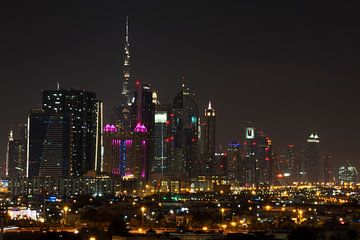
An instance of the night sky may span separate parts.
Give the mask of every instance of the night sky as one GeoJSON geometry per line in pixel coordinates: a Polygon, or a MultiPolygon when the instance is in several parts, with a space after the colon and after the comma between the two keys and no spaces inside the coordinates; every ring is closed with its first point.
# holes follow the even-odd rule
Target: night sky
{"type": "Polygon", "coordinates": [[[2,4],[0,11],[0,75],[1,89],[0,148],[1,158],[5,157],[7,133],[11,123],[25,122],[29,109],[41,105],[41,89],[54,89],[59,81],[63,88],[80,88],[96,92],[99,99],[104,101],[107,120],[113,105],[120,99],[122,79],[125,16],[129,15],[130,27],[130,52],[132,60],[132,77],[151,84],[153,88],[158,89],[161,102],[170,102],[180,89],[181,77],[185,75],[185,82],[196,95],[201,114],[210,98],[217,112],[217,144],[224,144],[240,138],[242,128],[249,121],[272,137],[275,151],[280,153],[286,149],[287,144],[292,143],[301,150],[305,145],[306,139],[312,129],[317,130],[321,139],[321,152],[333,154],[335,166],[347,160],[360,167],[359,151],[360,121],[359,101],[360,53],[360,23],[359,10],[354,1],[307,1],[219,1],[212,3],[208,1],[145,1],[62,1],[51,1],[18,1],[2,4]]]}

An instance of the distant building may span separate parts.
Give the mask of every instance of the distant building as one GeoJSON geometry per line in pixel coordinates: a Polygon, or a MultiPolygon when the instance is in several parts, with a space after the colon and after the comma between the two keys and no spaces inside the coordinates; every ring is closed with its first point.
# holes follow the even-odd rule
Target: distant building
{"type": "Polygon", "coordinates": [[[318,182],[323,181],[322,165],[320,159],[319,145],[320,141],[319,137],[316,132],[312,132],[308,138],[307,141],[307,146],[305,151],[304,160],[303,164],[302,169],[303,180],[309,182],[318,182]]]}
{"type": "Polygon", "coordinates": [[[131,131],[136,126],[132,126],[131,117],[132,119],[131,113],[132,107],[132,103],[130,87],[129,85],[131,77],[130,72],[131,74],[131,65],[129,37],[129,29],[128,18],[126,18],[126,22],[125,29],[126,30],[125,37],[125,45],[124,49],[125,57],[124,55],[123,74],[123,81],[121,97],[119,103],[114,106],[113,112],[111,117],[112,122],[116,127],[122,131],[131,131]]]}
{"type": "Polygon", "coordinates": [[[242,158],[240,166],[240,182],[246,185],[268,185],[272,182],[273,178],[273,168],[272,143],[269,137],[262,132],[257,130],[253,126],[249,126],[245,128],[245,133],[243,146],[242,151],[242,158]]]}
{"type": "Polygon", "coordinates": [[[355,167],[354,167],[350,165],[348,166],[341,166],[339,169],[338,174],[338,178],[340,183],[345,183],[356,182],[359,180],[358,177],[358,173],[355,167]]]}
{"type": "Polygon", "coordinates": [[[6,176],[10,178],[21,178],[26,177],[27,165],[27,124],[19,124],[11,129],[9,134],[7,150],[6,169],[6,176]]]}
{"type": "Polygon", "coordinates": [[[155,111],[154,144],[154,158],[151,165],[151,170],[152,180],[156,180],[165,179],[166,175],[170,174],[171,166],[171,145],[173,140],[174,140],[171,134],[171,124],[170,124],[172,116],[171,109],[171,105],[162,104],[158,104],[155,111]]]}
{"type": "Polygon", "coordinates": [[[228,171],[227,178],[230,180],[234,180],[238,181],[240,177],[240,163],[241,153],[240,155],[241,146],[239,142],[233,142],[229,144],[226,153],[227,153],[228,165],[228,171]]]}
{"type": "Polygon", "coordinates": [[[44,147],[44,143],[46,138],[47,129],[49,124],[49,115],[46,114],[44,110],[40,109],[32,109],[29,115],[28,120],[28,130],[29,128],[28,137],[28,141],[29,145],[28,150],[28,162],[27,177],[35,177],[39,176],[39,171],[42,160],[44,147]]]}
{"type": "Polygon", "coordinates": [[[176,176],[177,178],[182,180],[183,186],[190,186],[191,178],[196,177],[196,168],[200,167],[198,164],[198,126],[199,124],[198,119],[199,117],[197,105],[193,96],[190,92],[188,88],[187,89],[183,83],[181,92],[173,99],[173,112],[174,116],[172,120],[172,135],[174,139],[172,143],[172,171],[176,176]]]}
{"type": "Polygon", "coordinates": [[[139,182],[140,185],[144,185],[148,176],[147,167],[148,160],[147,151],[148,142],[147,134],[147,130],[145,126],[140,124],[135,128],[133,132],[123,132],[112,125],[106,124],[104,131],[104,159],[102,168],[104,173],[113,176],[117,176],[126,179],[133,179],[139,182]]]}
{"type": "Polygon", "coordinates": [[[334,180],[334,175],[332,165],[333,160],[331,155],[329,154],[324,154],[322,158],[323,166],[324,178],[324,182],[328,183],[329,182],[333,182],[334,180]]]}
{"type": "Polygon", "coordinates": [[[215,155],[216,133],[216,122],[215,109],[213,109],[210,100],[208,106],[208,107],[209,108],[205,109],[204,123],[203,130],[204,130],[201,137],[198,138],[203,138],[204,148],[204,155],[202,160],[204,161],[203,165],[204,169],[204,175],[208,177],[212,176],[214,174],[215,168],[215,155]]]}
{"type": "Polygon", "coordinates": [[[60,177],[79,177],[84,175],[90,171],[97,171],[99,174],[102,158],[102,132],[103,116],[102,103],[97,100],[95,93],[88,92],[84,90],[61,89],[59,87],[54,90],[44,90],[42,93],[42,110],[32,110],[28,118],[29,132],[28,165],[27,176],[60,177]]]}

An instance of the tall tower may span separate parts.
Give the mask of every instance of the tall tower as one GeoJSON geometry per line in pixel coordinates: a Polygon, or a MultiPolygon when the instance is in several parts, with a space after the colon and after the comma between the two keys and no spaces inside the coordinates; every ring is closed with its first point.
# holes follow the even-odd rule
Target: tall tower
{"type": "Polygon", "coordinates": [[[123,83],[121,97],[120,102],[114,106],[114,109],[112,115],[112,121],[116,126],[119,129],[123,131],[129,132],[133,130],[131,126],[131,107],[132,103],[131,99],[129,86],[131,66],[130,65],[130,55],[129,32],[129,28],[128,17],[126,17],[125,34],[124,60],[123,71],[123,83]]]}
{"type": "Polygon", "coordinates": [[[27,124],[20,124],[11,128],[9,133],[7,153],[6,166],[6,176],[12,178],[26,177],[27,165],[26,156],[27,150],[26,152],[27,146],[27,124]]]}
{"type": "Polygon", "coordinates": [[[205,136],[203,136],[205,141],[205,148],[204,146],[205,154],[205,175],[210,176],[211,176],[214,164],[215,156],[215,132],[216,122],[215,113],[215,109],[212,108],[211,103],[209,100],[208,108],[205,111],[205,136]]]}
{"type": "Polygon", "coordinates": [[[181,92],[173,99],[173,112],[174,116],[172,119],[172,132],[174,140],[172,144],[172,152],[173,156],[172,163],[172,170],[178,179],[181,179],[183,186],[190,187],[191,178],[195,176],[195,167],[198,163],[198,111],[197,104],[194,98],[194,94],[191,94],[188,88],[187,89],[183,83],[181,92]]]}
{"type": "Polygon", "coordinates": [[[130,55],[129,34],[129,30],[128,17],[126,17],[126,24],[125,43],[125,47],[124,49],[125,53],[123,73],[123,88],[122,92],[123,100],[124,100],[123,104],[131,104],[130,93],[128,85],[129,85],[130,75],[130,55]]]}
{"type": "Polygon", "coordinates": [[[322,175],[320,171],[322,168],[320,160],[319,149],[319,145],[320,141],[319,137],[316,132],[312,132],[308,138],[307,141],[307,145],[305,153],[304,161],[303,166],[303,174],[305,174],[305,180],[309,182],[317,182],[322,180],[322,175]]]}

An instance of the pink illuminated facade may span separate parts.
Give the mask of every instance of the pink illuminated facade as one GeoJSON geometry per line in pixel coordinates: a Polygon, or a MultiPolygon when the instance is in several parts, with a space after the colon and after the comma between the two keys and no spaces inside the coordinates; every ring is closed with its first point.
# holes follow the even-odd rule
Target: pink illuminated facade
{"type": "Polygon", "coordinates": [[[129,179],[129,178],[133,178],[145,183],[145,180],[148,174],[146,170],[148,161],[147,150],[147,130],[142,124],[138,124],[134,132],[118,132],[110,125],[106,125],[104,131],[104,164],[103,168],[105,173],[111,175],[129,179]]]}

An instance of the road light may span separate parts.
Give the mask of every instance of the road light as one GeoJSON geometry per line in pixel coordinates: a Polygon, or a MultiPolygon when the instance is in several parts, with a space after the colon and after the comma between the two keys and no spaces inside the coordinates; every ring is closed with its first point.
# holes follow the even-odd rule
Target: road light
{"type": "Polygon", "coordinates": [[[226,209],[222,208],[219,210],[221,211],[222,219],[222,224],[224,221],[224,214],[225,210],[226,209]]]}
{"type": "Polygon", "coordinates": [[[144,206],[142,208],[141,206],[142,218],[142,226],[144,226],[144,213],[146,209],[144,206]]]}
{"type": "Polygon", "coordinates": [[[64,206],[63,210],[64,212],[64,224],[68,223],[67,222],[67,212],[69,211],[69,207],[68,206],[64,206]]]}

